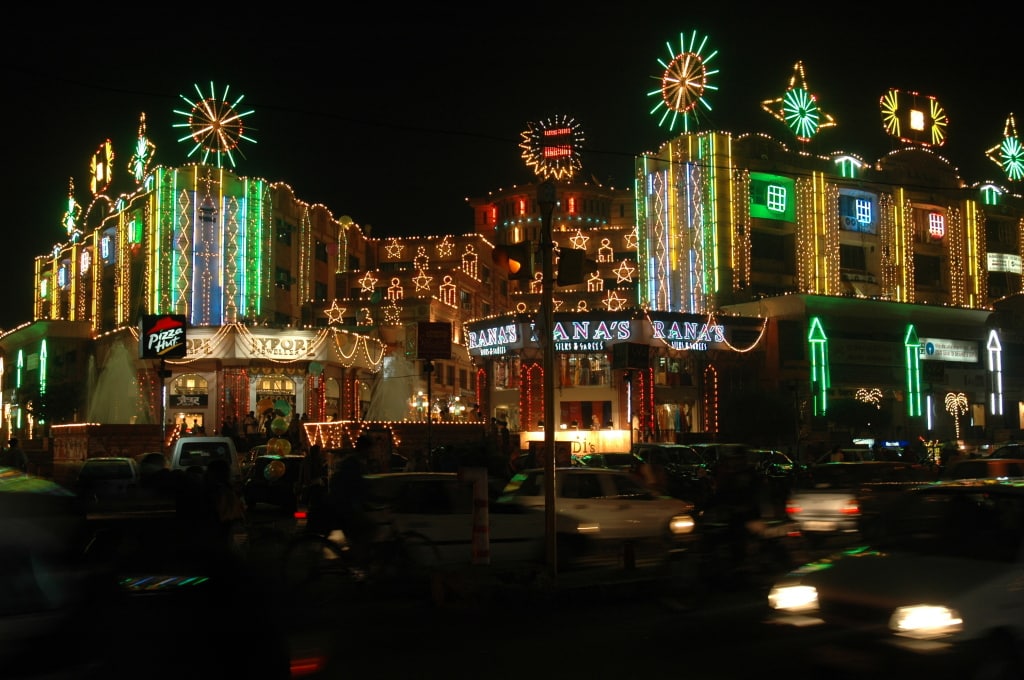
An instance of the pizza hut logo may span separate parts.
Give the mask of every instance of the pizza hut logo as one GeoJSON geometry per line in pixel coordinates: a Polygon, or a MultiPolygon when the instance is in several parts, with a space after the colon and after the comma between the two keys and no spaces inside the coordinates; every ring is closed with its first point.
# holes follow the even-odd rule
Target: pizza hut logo
{"type": "Polygon", "coordinates": [[[166,315],[158,317],[150,317],[143,322],[142,342],[143,342],[141,357],[184,357],[186,353],[186,322],[184,316],[178,315],[166,315]]]}

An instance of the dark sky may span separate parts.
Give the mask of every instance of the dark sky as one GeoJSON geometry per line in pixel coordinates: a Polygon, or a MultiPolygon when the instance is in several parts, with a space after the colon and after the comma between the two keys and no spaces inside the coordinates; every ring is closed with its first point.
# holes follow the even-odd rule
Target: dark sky
{"type": "Polygon", "coordinates": [[[40,16],[5,23],[3,52],[8,96],[3,115],[8,136],[9,246],[3,255],[7,303],[0,308],[0,329],[31,320],[32,260],[65,239],[62,224],[69,179],[74,178],[78,203],[89,204],[88,168],[93,152],[108,137],[116,150],[115,170],[125,182],[141,113],[146,113],[148,134],[157,146],[156,163],[173,166],[191,162],[175,110],[189,109],[181,94],[196,100],[195,84],[238,98],[256,143],[241,142],[237,173],[291,184],[300,200],[326,205],[335,216],[348,215],[378,236],[472,232],[472,214],[464,199],[534,179],[517,146],[528,123],[565,115],[577,120],[584,132],[581,175],[615,187],[631,187],[634,157],[676,136],[650,112],[662,67],[681,34],[706,36],[714,86],[700,129],[769,133],[793,148],[800,146],[784,126],[762,110],[761,101],[783,95],[798,59],[804,62],[808,86],[838,125],[818,134],[806,149],[823,154],[842,149],[874,162],[894,147],[882,128],[878,99],[891,87],[936,97],[949,115],[948,142],[940,150],[968,181],[1004,179],[983,152],[1001,140],[1006,119],[1013,111],[1024,134],[1024,71],[1021,20],[989,13],[982,17],[955,16],[922,6],[917,27],[909,9],[894,16],[895,5],[837,4],[824,14],[779,12],[764,4],[745,10],[736,5],[630,2],[628,14],[563,3],[508,5],[468,11],[435,6],[406,16],[393,4],[302,11],[302,2],[274,6],[270,11],[242,5],[208,12],[199,6],[168,5],[160,17],[58,15],[51,6],[40,16]],[[285,17],[286,7],[302,16],[285,17]]]}

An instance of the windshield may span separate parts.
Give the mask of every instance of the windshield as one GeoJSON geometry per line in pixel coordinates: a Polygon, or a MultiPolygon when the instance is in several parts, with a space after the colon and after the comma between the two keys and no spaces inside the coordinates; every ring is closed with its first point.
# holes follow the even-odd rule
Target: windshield
{"type": "Polygon", "coordinates": [[[1024,546],[1024,494],[997,493],[981,488],[961,488],[937,488],[905,495],[887,516],[885,529],[879,542],[885,548],[924,554],[954,557],[985,561],[1012,562],[1018,559],[1024,546]]]}

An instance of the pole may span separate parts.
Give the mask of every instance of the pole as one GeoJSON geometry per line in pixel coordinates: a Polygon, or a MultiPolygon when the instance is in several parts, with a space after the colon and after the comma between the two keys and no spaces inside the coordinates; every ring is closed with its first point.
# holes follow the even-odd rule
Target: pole
{"type": "Polygon", "coordinates": [[[427,425],[426,429],[427,449],[427,456],[430,457],[432,448],[431,436],[432,418],[432,374],[434,367],[431,359],[426,359],[424,365],[424,373],[426,374],[427,388],[427,402],[426,409],[427,425]]]}
{"type": "Polygon", "coordinates": [[[556,200],[556,190],[553,180],[547,179],[537,187],[537,199],[542,215],[542,230],[540,246],[540,256],[542,260],[542,294],[541,303],[542,321],[539,338],[543,348],[544,430],[545,470],[545,504],[547,563],[551,578],[557,577],[556,468],[554,397],[554,381],[555,371],[553,333],[553,264],[552,215],[556,200]]]}
{"type": "Polygon", "coordinates": [[[166,442],[167,438],[166,427],[166,376],[165,359],[161,357],[158,372],[161,387],[160,392],[160,407],[159,412],[161,439],[161,443],[166,442]]]}

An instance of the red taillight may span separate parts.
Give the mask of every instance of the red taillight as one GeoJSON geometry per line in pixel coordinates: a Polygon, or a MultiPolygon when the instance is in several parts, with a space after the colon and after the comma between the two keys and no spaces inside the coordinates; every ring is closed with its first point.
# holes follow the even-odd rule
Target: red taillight
{"type": "Polygon", "coordinates": [[[293,512],[293,518],[299,520],[303,520],[308,519],[308,512],[304,509],[298,509],[293,512]]]}
{"type": "Polygon", "coordinates": [[[792,503],[787,503],[786,510],[787,515],[796,515],[802,512],[802,508],[798,504],[792,503]]]}
{"type": "Polygon", "coordinates": [[[302,658],[291,659],[290,667],[290,678],[299,678],[309,676],[321,672],[325,669],[327,660],[325,656],[321,655],[315,655],[302,658]]]}
{"type": "Polygon", "coordinates": [[[849,500],[840,510],[841,514],[846,515],[858,515],[860,512],[859,504],[857,500],[849,500]]]}

